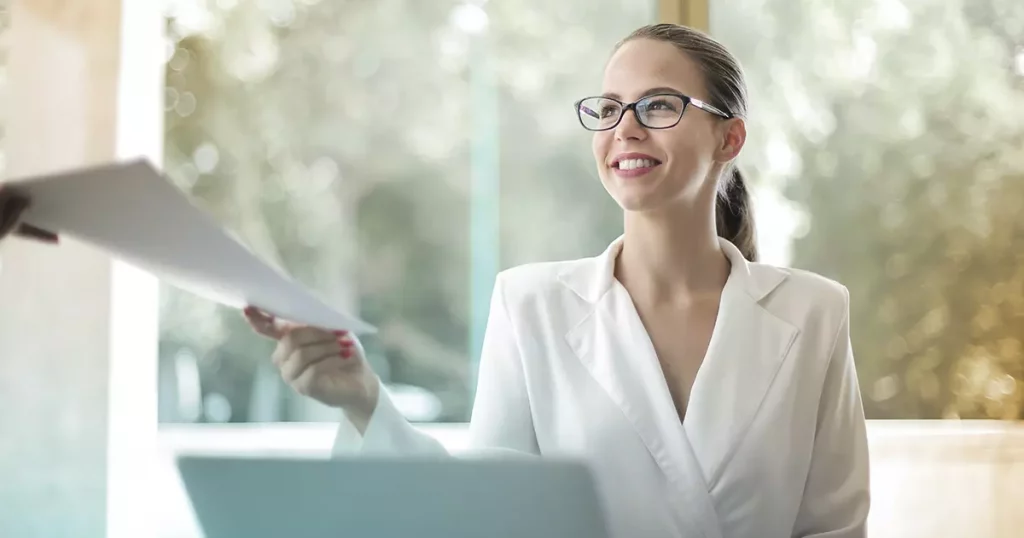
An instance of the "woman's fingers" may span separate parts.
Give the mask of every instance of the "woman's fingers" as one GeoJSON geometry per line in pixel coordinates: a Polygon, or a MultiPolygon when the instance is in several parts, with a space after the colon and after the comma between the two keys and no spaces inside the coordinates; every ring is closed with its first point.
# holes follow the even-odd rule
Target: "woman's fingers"
{"type": "Polygon", "coordinates": [[[344,407],[345,403],[357,398],[362,391],[353,392],[354,388],[358,386],[356,379],[352,374],[352,370],[345,367],[352,362],[332,356],[328,356],[322,360],[312,363],[289,383],[300,394],[313,397],[329,405],[344,407]]]}
{"type": "Polygon", "coordinates": [[[294,348],[298,348],[310,345],[328,342],[336,342],[345,336],[346,333],[329,331],[315,327],[303,326],[298,326],[288,330],[282,340],[289,344],[294,348]]]}
{"type": "Polygon", "coordinates": [[[289,354],[279,366],[283,379],[290,384],[295,381],[312,366],[327,359],[343,359],[343,346],[336,339],[328,342],[308,345],[298,349],[289,354]]]}
{"type": "MultiPolygon", "coordinates": [[[[279,341],[273,355],[273,360],[283,380],[297,392],[333,407],[344,407],[356,402],[361,409],[372,405],[362,400],[369,400],[372,391],[366,388],[371,379],[376,379],[366,364],[361,346],[355,336],[343,331],[329,331],[313,327],[293,327],[279,341]]],[[[374,403],[377,396],[373,395],[374,403]]]]}
{"type": "Polygon", "coordinates": [[[275,316],[256,307],[249,306],[244,309],[243,313],[250,326],[259,334],[279,341],[288,338],[295,347],[317,342],[340,338],[347,335],[348,331],[330,331],[296,324],[277,319],[275,316]]]}
{"type": "Polygon", "coordinates": [[[300,326],[291,329],[279,340],[279,344],[272,357],[275,364],[280,368],[297,354],[303,356],[313,355],[313,359],[319,359],[323,349],[335,350],[341,358],[350,358],[354,353],[353,349],[354,343],[352,337],[343,331],[332,332],[312,327],[300,326]]]}
{"type": "Polygon", "coordinates": [[[275,317],[255,307],[249,306],[243,312],[246,319],[251,327],[258,333],[269,338],[276,340],[280,340],[285,336],[287,331],[277,321],[275,317]]]}
{"type": "Polygon", "coordinates": [[[328,360],[336,364],[327,370],[348,364],[353,365],[357,364],[359,354],[358,345],[354,337],[346,331],[330,331],[314,327],[289,324],[276,319],[273,315],[254,307],[249,307],[244,310],[244,314],[251,327],[258,333],[279,341],[272,356],[273,363],[279,370],[283,379],[301,393],[308,392],[312,380],[326,371],[316,365],[328,360]]]}

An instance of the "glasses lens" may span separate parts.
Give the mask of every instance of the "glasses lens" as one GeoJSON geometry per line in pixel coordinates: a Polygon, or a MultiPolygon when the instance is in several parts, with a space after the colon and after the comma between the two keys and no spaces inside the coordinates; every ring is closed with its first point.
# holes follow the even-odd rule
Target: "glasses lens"
{"type": "Polygon", "coordinates": [[[586,129],[593,130],[603,130],[611,128],[618,121],[621,114],[621,105],[617,102],[613,100],[600,97],[593,97],[582,100],[578,107],[578,112],[581,123],[586,129]]]}
{"type": "Polygon", "coordinates": [[[655,95],[643,99],[637,103],[636,109],[641,122],[649,128],[666,128],[675,125],[680,119],[684,111],[686,103],[682,97],[671,95],[655,95]]]}

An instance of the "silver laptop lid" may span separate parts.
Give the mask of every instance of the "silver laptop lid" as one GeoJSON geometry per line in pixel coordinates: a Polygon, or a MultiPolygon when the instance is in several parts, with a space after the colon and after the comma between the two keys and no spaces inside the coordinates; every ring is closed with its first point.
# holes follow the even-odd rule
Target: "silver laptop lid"
{"type": "Polygon", "coordinates": [[[326,460],[182,456],[178,461],[181,475],[206,538],[402,538],[607,538],[605,521],[589,470],[580,462],[514,458],[348,459],[326,460]]]}

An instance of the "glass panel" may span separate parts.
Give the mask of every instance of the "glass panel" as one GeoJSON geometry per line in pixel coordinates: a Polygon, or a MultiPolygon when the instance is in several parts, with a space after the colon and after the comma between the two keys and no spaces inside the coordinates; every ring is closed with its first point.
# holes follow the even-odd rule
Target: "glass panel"
{"type": "MultiPolygon", "coordinates": [[[[571,103],[599,87],[602,66],[614,42],[654,18],[655,3],[609,0],[459,2],[283,0],[272,2],[171,2],[167,24],[172,41],[167,60],[166,167],[173,179],[267,259],[279,265],[334,304],[356,311],[381,329],[379,336],[364,340],[371,362],[396,389],[400,405],[412,420],[460,421],[468,419],[475,373],[472,359],[478,351],[495,271],[524,262],[589,255],[600,251],[620,230],[618,210],[597,184],[587,134],[579,127],[571,103]]],[[[242,422],[336,420],[337,413],[290,394],[270,364],[271,343],[252,335],[239,315],[174,290],[165,290],[162,311],[160,389],[162,422],[242,422]]]]}
{"type": "Polygon", "coordinates": [[[854,344],[868,418],[1021,418],[1024,414],[1024,229],[1024,4],[1018,0],[830,2],[734,0],[712,3],[712,30],[744,63],[752,95],[750,138],[743,155],[744,164],[760,182],[759,221],[765,248],[771,260],[813,270],[843,282],[851,291],[854,344]]]}

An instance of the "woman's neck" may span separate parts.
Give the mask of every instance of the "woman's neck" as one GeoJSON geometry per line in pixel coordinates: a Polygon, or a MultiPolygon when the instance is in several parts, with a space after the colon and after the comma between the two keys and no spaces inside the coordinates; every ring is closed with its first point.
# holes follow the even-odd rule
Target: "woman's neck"
{"type": "Polygon", "coordinates": [[[669,302],[683,304],[706,297],[719,295],[728,277],[730,265],[719,243],[713,217],[677,208],[658,212],[627,212],[625,219],[625,231],[622,249],[616,262],[615,275],[636,300],[652,303],[669,302]]]}

